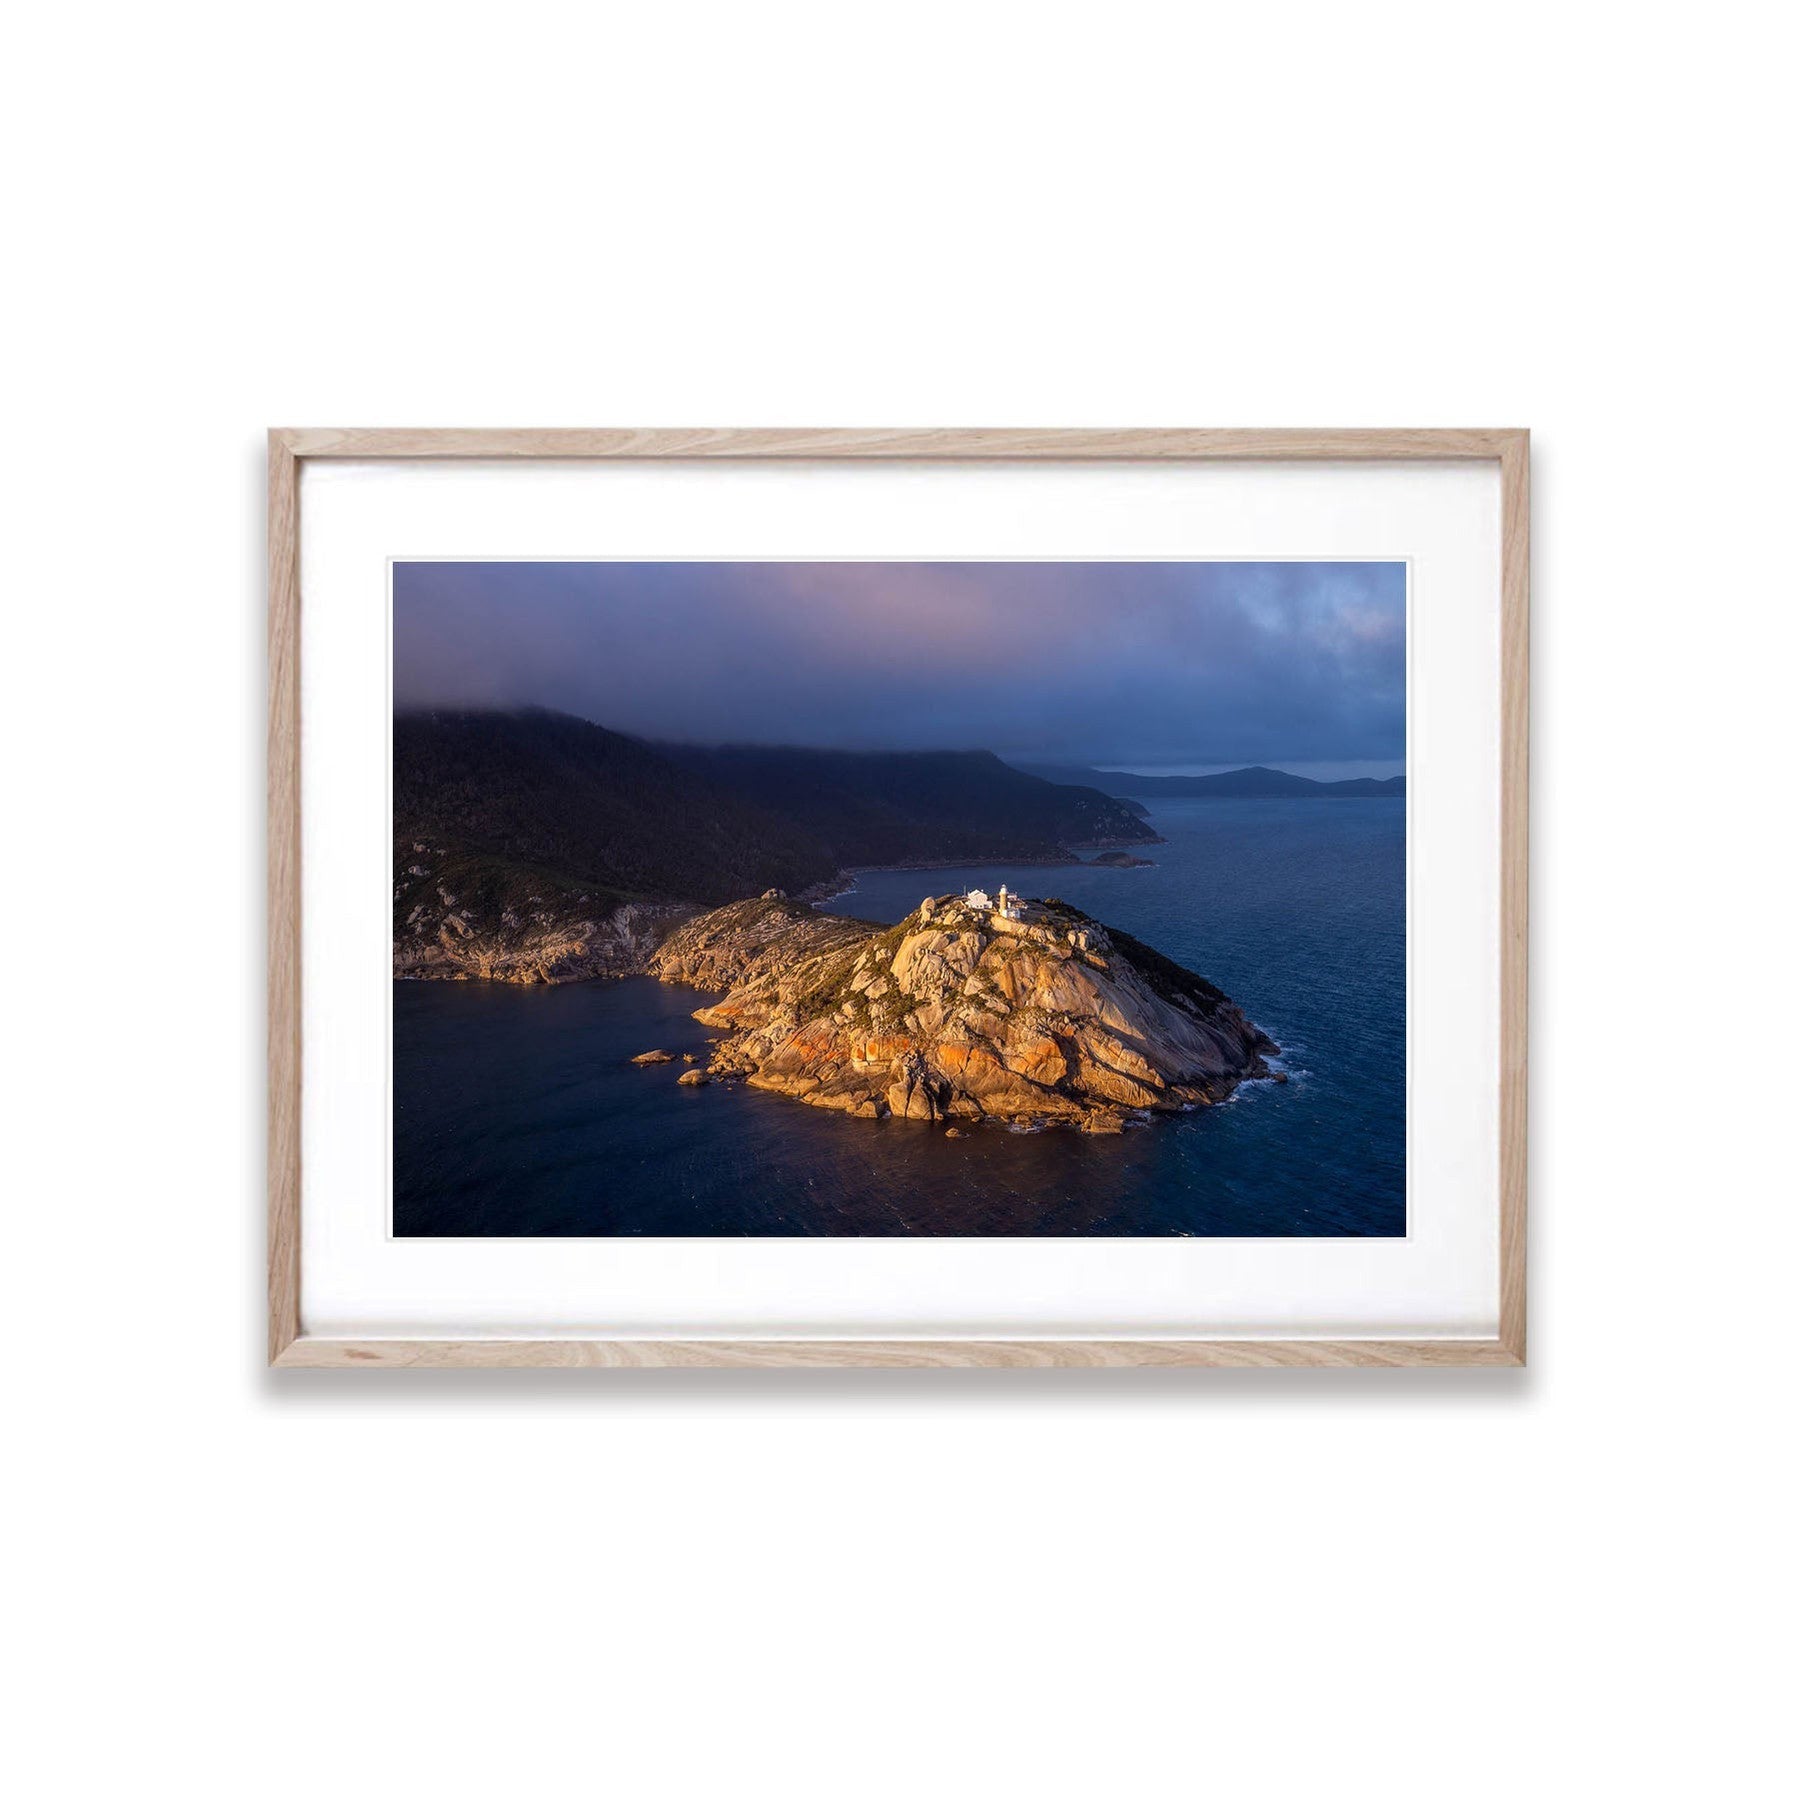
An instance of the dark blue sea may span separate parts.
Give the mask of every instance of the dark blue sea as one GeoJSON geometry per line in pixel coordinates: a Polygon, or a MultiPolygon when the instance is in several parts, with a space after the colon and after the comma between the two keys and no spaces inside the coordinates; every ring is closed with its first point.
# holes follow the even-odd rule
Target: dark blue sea
{"type": "Polygon", "coordinates": [[[707,1035],[687,1014],[710,996],[644,979],[554,988],[402,981],[394,986],[394,1229],[397,1235],[1403,1235],[1405,1230],[1405,807],[1403,801],[1185,800],[1158,803],[1151,820],[1169,842],[1144,849],[1154,868],[994,866],[865,874],[827,909],[887,923],[906,915],[925,895],[1005,882],[1031,897],[1057,896],[1137,936],[1220,985],[1281,1045],[1288,1084],[1246,1083],[1226,1105],[1153,1121],[1118,1138],[980,1129],[953,1141],[923,1122],[854,1120],[734,1083],[678,1088],[682,1064],[632,1068],[628,1058],[648,1048],[705,1052],[707,1035]]]}

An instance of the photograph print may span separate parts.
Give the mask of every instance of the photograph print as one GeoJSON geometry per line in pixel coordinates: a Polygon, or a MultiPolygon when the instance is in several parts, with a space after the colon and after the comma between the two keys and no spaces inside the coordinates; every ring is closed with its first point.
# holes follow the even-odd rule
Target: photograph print
{"type": "Polygon", "coordinates": [[[395,1237],[1000,1236],[1394,1237],[1406,1234],[1406,564],[1396,562],[398,562],[392,564],[392,1230],[395,1237]]]}

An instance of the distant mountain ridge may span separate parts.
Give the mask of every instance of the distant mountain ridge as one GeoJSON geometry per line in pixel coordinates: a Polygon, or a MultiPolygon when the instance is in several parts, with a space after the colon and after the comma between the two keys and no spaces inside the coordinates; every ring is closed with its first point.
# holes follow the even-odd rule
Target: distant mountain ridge
{"type": "Polygon", "coordinates": [[[1380,780],[1365,778],[1326,782],[1259,765],[1202,776],[1157,776],[1098,770],[1085,767],[1020,763],[1012,765],[1045,781],[1088,786],[1116,798],[1195,797],[1240,798],[1277,797],[1336,799],[1375,798],[1404,798],[1407,779],[1402,775],[1380,780]]]}

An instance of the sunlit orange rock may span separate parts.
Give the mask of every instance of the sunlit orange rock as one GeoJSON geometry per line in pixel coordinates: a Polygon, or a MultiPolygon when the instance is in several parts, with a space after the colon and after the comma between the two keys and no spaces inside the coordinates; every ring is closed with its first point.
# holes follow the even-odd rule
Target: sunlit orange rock
{"type": "Polygon", "coordinates": [[[1005,919],[957,895],[944,895],[889,930],[824,914],[779,895],[720,908],[681,925],[649,960],[650,972],[665,980],[726,990],[694,1016],[727,1034],[714,1045],[710,1073],[744,1076],[755,1086],[858,1117],[1077,1124],[1086,1131],[1112,1132],[1132,1115],[1181,1109],[1222,1099],[1243,1079],[1264,1077],[1273,1043],[1219,989],[1147,947],[1058,902],[1023,902],[1005,919]]]}

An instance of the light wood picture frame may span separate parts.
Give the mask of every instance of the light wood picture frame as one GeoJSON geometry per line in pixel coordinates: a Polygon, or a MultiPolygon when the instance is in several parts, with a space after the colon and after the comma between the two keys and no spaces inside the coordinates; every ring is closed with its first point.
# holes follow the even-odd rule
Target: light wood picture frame
{"type": "Polygon", "coordinates": [[[1529,436],[1521,429],[1151,429],[1139,430],[865,429],[274,429],[268,438],[268,1360],[278,1368],[959,1367],[1315,1367],[1524,1365],[1526,1282],[1529,587],[1529,436]],[[1496,465],[1500,484],[1500,795],[1498,1193],[1498,1326],[1492,1337],[1407,1339],[1069,1338],[821,1339],[809,1337],[352,1339],[309,1335],[302,1331],[301,674],[300,475],[305,463],[331,460],[584,460],[601,458],[1146,462],[1215,461],[1484,462],[1496,465]]]}

